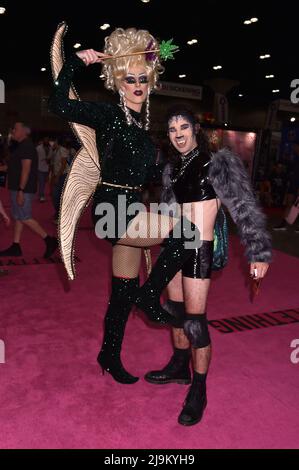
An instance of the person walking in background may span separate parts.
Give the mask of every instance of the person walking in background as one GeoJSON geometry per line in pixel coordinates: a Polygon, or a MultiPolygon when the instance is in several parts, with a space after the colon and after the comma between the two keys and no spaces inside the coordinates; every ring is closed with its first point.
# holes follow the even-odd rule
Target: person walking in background
{"type": "Polygon", "coordinates": [[[29,127],[22,122],[16,122],[12,131],[12,139],[16,142],[11,153],[8,164],[8,188],[10,192],[13,218],[15,219],[14,234],[14,240],[12,245],[8,248],[0,252],[0,257],[5,257],[22,256],[22,250],[20,244],[21,237],[24,225],[28,227],[45,241],[46,248],[44,254],[44,258],[48,258],[54,253],[58,246],[58,242],[56,237],[50,236],[47,233],[36,220],[32,218],[32,201],[37,189],[38,158],[36,149],[30,138],[31,131],[29,127]]]}
{"type": "Polygon", "coordinates": [[[38,193],[40,202],[45,202],[45,188],[49,173],[49,164],[51,156],[51,146],[49,141],[49,137],[45,137],[41,143],[36,148],[38,156],[38,193]]]}

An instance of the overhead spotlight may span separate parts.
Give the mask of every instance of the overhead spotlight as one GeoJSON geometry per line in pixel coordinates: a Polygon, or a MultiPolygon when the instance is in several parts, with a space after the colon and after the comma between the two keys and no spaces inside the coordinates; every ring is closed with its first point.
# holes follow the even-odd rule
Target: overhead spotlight
{"type": "Polygon", "coordinates": [[[46,70],[45,66],[44,68],[43,66],[41,69],[42,72],[45,72],[46,70]]]}
{"type": "Polygon", "coordinates": [[[239,93],[241,94],[238,94],[238,97],[243,97],[243,94],[239,93]]]}
{"type": "Polygon", "coordinates": [[[188,41],[187,42],[188,45],[192,45],[198,43],[198,40],[197,39],[193,39],[188,41]]]}
{"type": "Polygon", "coordinates": [[[111,25],[107,23],[100,26],[101,31],[102,30],[105,30],[109,28],[110,26],[111,25]]]}
{"type": "Polygon", "coordinates": [[[102,74],[98,77],[101,79],[105,79],[105,75],[103,74],[102,74]]]}
{"type": "Polygon", "coordinates": [[[144,3],[149,3],[151,1],[149,0],[140,0],[144,3]]]}
{"type": "Polygon", "coordinates": [[[0,14],[5,14],[6,10],[6,8],[4,7],[0,7],[0,14]]]}
{"type": "Polygon", "coordinates": [[[243,23],[246,25],[247,25],[258,22],[258,18],[254,17],[249,20],[245,20],[243,23]]]}
{"type": "Polygon", "coordinates": [[[267,79],[271,79],[275,77],[272,73],[271,75],[266,75],[265,78],[267,79]]]}
{"type": "Polygon", "coordinates": [[[186,78],[186,75],[185,74],[181,74],[180,73],[179,78],[183,79],[181,78],[186,78]]]}
{"type": "Polygon", "coordinates": [[[219,70],[222,69],[222,66],[220,65],[216,66],[213,66],[214,71],[215,70],[219,70]]]}
{"type": "Polygon", "coordinates": [[[296,120],[295,116],[294,118],[293,116],[291,119],[290,117],[290,122],[295,122],[296,120]]]}
{"type": "Polygon", "coordinates": [[[281,91],[278,89],[274,89],[273,88],[272,93],[278,93],[281,91]]]}
{"type": "Polygon", "coordinates": [[[79,43],[75,43],[73,47],[76,49],[80,48],[81,46],[81,44],[79,43]]]}
{"type": "Polygon", "coordinates": [[[228,123],[224,123],[224,126],[227,127],[228,125],[228,123]]]}
{"type": "Polygon", "coordinates": [[[261,55],[259,58],[263,60],[263,59],[267,59],[271,57],[271,55],[269,54],[264,54],[266,55],[261,55]]]}

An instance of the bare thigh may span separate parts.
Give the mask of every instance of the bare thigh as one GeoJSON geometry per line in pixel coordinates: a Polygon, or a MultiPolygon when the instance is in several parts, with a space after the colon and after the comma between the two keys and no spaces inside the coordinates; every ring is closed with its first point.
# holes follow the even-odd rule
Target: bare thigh
{"type": "Polygon", "coordinates": [[[165,215],[158,214],[151,212],[140,212],[130,223],[125,234],[120,239],[117,243],[117,245],[123,245],[135,247],[149,247],[161,244],[179,220],[165,215]]]}

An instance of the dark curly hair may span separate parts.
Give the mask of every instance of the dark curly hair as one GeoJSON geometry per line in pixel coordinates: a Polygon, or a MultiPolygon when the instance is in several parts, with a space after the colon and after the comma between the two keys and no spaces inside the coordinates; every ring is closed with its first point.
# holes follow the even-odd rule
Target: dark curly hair
{"type": "Polygon", "coordinates": [[[181,116],[187,120],[191,124],[193,131],[196,135],[197,143],[201,153],[209,154],[211,151],[208,137],[205,133],[199,126],[199,124],[193,111],[183,106],[176,105],[168,109],[166,116],[167,127],[170,121],[175,117],[181,116]]]}

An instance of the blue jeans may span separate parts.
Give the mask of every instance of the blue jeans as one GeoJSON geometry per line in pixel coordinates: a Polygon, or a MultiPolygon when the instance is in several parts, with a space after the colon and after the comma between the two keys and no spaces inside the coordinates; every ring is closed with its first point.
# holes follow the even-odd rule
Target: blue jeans
{"type": "Polygon", "coordinates": [[[24,202],[23,206],[19,206],[16,201],[17,197],[17,191],[10,191],[11,201],[12,207],[11,207],[13,218],[16,220],[21,220],[19,221],[27,220],[32,218],[32,203],[34,196],[34,194],[30,193],[23,193],[24,195],[24,202]]]}

